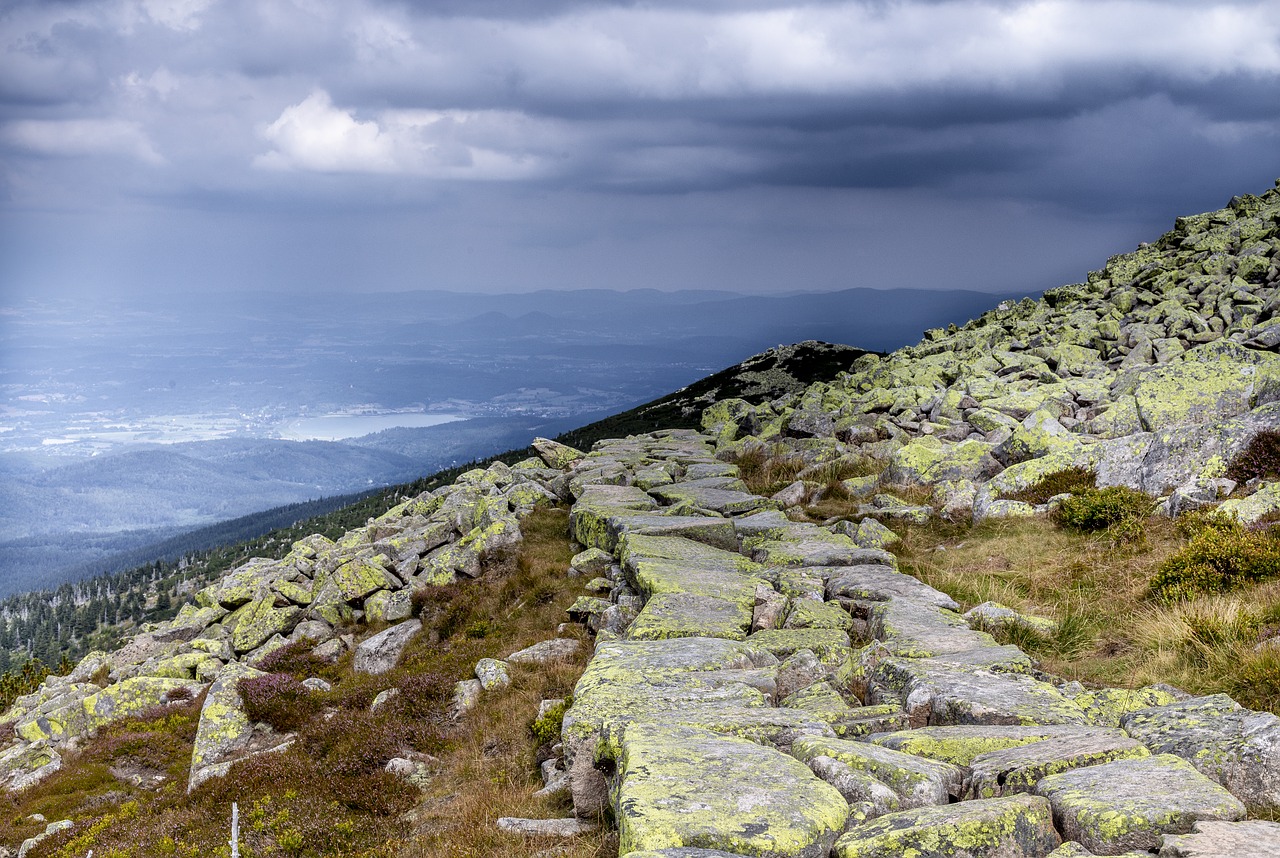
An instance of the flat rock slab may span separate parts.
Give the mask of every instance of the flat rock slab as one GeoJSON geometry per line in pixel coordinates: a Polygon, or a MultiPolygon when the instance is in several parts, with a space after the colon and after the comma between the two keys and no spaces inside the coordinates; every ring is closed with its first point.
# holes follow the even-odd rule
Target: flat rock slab
{"type": "Polygon", "coordinates": [[[1049,684],[1021,674],[1000,673],[927,659],[885,658],[874,667],[877,680],[898,691],[906,701],[906,707],[912,726],[1085,724],[1083,711],[1049,684]]]}
{"type": "Polygon", "coordinates": [[[1054,826],[1049,804],[1041,797],[1020,795],[894,812],[854,827],[838,839],[832,852],[834,858],[979,858],[1041,858],[1061,843],[1054,826]]]}
{"type": "Polygon", "coordinates": [[[784,855],[799,858],[825,858],[848,815],[848,804],[835,788],[816,778],[804,764],[774,749],[700,729],[637,723],[626,728],[617,765],[615,816],[619,833],[619,853],[695,846],[753,855],[784,855]]]}
{"type": "Polygon", "coordinates": [[[721,549],[698,541],[677,536],[629,534],[618,545],[618,556],[623,568],[633,574],[639,572],[647,562],[672,562],[691,568],[748,574],[758,576],[763,573],[763,567],[735,551],[721,549]]]}
{"type": "Polygon", "coordinates": [[[657,487],[651,490],[651,494],[668,503],[686,502],[703,509],[727,515],[739,515],[776,507],[778,502],[744,491],[745,487],[739,479],[719,477],[687,482],[679,482],[657,487]]]}
{"type": "Polygon", "coordinates": [[[752,618],[751,606],[712,596],[683,593],[668,593],[652,596],[626,631],[627,640],[656,640],[685,637],[710,637],[734,640],[745,640],[752,618]]]}
{"type": "Polygon", "coordinates": [[[835,666],[842,663],[851,656],[852,650],[848,633],[839,629],[774,629],[755,632],[748,637],[749,642],[767,650],[779,658],[785,658],[803,649],[810,649],[823,664],[835,666]]]}
{"type": "Polygon", "coordinates": [[[1204,774],[1223,786],[1250,807],[1280,808],[1280,717],[1268,712],[1259,712],[1243,708],[1225,694],[1190,699],[1165,706],[1142,709],[1122,717],[1120,726],[1155,753],[1170,753],[1186,759],[1204,774]]]}
{"type": "Polygon", "coordinates": [[[970,766],[972,770],[967,795],[972,798],[989,798],[1021,793],[1031,793],[1044,777],[1069,770],[1123,759],[1147,757],[1151,754],[1144,745],[1126,736],[1087,734],[1050,739],[1012,748],[984,753],[974,758],[970,766]]]}
{"type": "Polygon", "coordinates": [[[778,538],[765,540],[755,543],[751,550],[752,559],[769,566],[850,566],[877,562],[888,553],[880,550],[862,548],[847,536],[831,533],[816,527],[799,535],[784,534],[778,538]]]}
{"type": "Polygon", "coordinates": [[[1223,822],[1215,821],[1201,821],[1195,823],[1191,834],[1165,835],[1159,854],[1160,858],[1220,858],[1225,855],[1234,858],[1274,858],[1280,854],[1280,823],[1260,821],[1223,822]]]}
{"type": "Polygon", "coordinates": [[[909,658],[929,658],[999,646],[993,637],[987,633],[973,630],[959,614],[933,605],[916,603],[903,599],[875,604],[870,611],[869,629],[871,636],[885,645],[893,654],[909,658]]]}
{"type": "Polygon", "coordinates": [[[1049,799],[1060,830],[1067,839],[1078,841],[1093,853],[1115,854],[1128,850],[1158,850],[1163,834],[1189,833],[1197,820],[1237,820],[1245,816],[1245,806],[1220,786],[1198,772],[1191,764],[1174,755],[1162,754],[1139,759],[1127,759],[1044,777],[1036,787],[1036,793],[1049,799]]]}
{"type": "Polygon", "coordinates": [[[837,760],[854,770],[871,776],[893,790],[899,797],[903,808],[948,804],[951,795],[960,795],[964,774],[960,767],[911,755],[863,742],[816,737],[801,739],[794,743],[792,753],[801,760],[807,763],[822,755],[837,760]]]}
{"type": "Polygon", "coordinates": [[[839,568],[827,578],[827,597],[831,599],[844,599],[860,602],[884,602],[892,600],[901,600],[955,611],[960,607],[952,598],[913,577],[879,564],[861,564],[839,568]]]}
{"type": "Polygon", "coordinates": [[[624,534],[663,536],[678,536],[721,549],[734,550],[737,546],[737,532],[731,519],[706,516],[688,516],[638,514],[617,517],[616,522],[611,518],[607,525],[619,540],[624,534]]]}
{"type": "Polygon", "coordinates": [[[793,524],[780,509],[766,509],[746,515],[732,517],[735,529],[740,537],[759,537],[767,535],[777,535],[793,524]]]}
{"type": "Polygon", "coordinates": [[[570,658],[577,653],[582,646],[578,640],[570,638],[558,638],[539,642],[509,655],[506,659],[509,663],[518,664],[545,664],[551,662],[570,658]]]}
{"type": "Polygon", "coordinates": [[[873,734],[867,739],[874,744],[911,754],[963,766],[970,766],[976,758],[985,753],[1027,745],[1051,739],[1085,737],[1118,739],[1126,737],[1122,730],[1068,725],[1045,725],[1041,726],[942,726],[873,734]]]}

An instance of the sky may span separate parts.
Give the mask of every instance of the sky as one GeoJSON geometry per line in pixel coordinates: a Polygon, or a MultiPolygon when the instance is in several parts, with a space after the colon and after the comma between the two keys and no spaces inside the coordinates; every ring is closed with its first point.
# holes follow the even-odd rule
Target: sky
{"type": "Polygon", "coordinates": [[[861,2],[480,0],[0,0],[0,298],[260,290],[370,292],[431,289],[497,292],[557,288],[708,288],[760,293],[872,286],[1034,291],[1069,282],[1169,228],[1175,216],[1221,207],[1233,194],[1265,191],[1280,174],[1280,3],[1275,0],[1045,0],[865,0],[861,2]]]}

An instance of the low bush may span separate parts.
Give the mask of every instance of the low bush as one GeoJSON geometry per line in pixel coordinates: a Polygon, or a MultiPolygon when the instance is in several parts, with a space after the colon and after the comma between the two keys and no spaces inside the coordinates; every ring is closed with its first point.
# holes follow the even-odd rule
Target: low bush
{"type": "Polygon", "coordinates": [[[237,685],[247,716],[252,720],[265,722],[277,730],[292,731],[304,725],[319,710],[319,700],[299,679],[287,673],[274,673],[263,676],[241,679],[237,685]]]}
{"type": "Polygon", "coordinates": [[[1243,483],[1253,479],[1263,479],[1280,477],[1280,430],[1264,430],[1256,434],[1245,447],[1230,462],[1225,476],[1237,482],[1243,483]]]}
{"type": "Polygon", "coordinates": [[[564,714],[573,705],[573,699],[571,695],[552,707],[540,717],[535,720],[531,726],[531,730],[538,746],[553,744],[560,740],[564,714]]]}
{"type": "Polygon", "coordinates": [[[1251,532],[1238,525],[1231,526],[1207,516],[1201,528],[1182,549],[1171,556],[1160,565],[1150,583],[1150,594],[1164,602],[1190,598],[1200,594],[1224,592],[1246,584],[1280,577],[1280,541],[1266,532],[1251,532]]]}
{"type": "Polygon", "coordinates": [[[1003,496],[1009,499],[1037,505],[1046,503],[1049,499],[1062,494],[1081,495],[1096,488],[1096,472],[1082,467],[1072,467],[1046,475],[1032,485],[1013,493],[1003,496]]]}
{"type": "Polygon", "coordinates": [[[258,665],[259,669],[269,673],[287,673],[299,678],[332,675],[334,671],[332,666],[311,652],[314,647],[314,642],[306,639],[302,639],[290,643],[269,653],[258,665]]]}
{"type": "Polygon", "coordinates": [[[1131,541],[1142,536],[1141,522],[1154,510],[1154,501],[1142,492],[1123,486],[1115,486],[1099,489],[1093,488],[1063,500],[1052,515],[1054,522],[1063,527],[1082,532],[1096,532],[1109,530],[1122,541],[1131,541]]]}

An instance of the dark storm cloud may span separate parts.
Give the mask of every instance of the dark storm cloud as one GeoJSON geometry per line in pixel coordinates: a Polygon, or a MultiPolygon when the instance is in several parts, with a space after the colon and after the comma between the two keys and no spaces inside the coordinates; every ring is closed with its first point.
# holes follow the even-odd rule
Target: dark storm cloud
{"type": "MultiPolygon", "coordinates": [[[[58,216],[84,235],[82,245],[146,246],[146,238],[89,226],[101,217],[134,224],[160,223],[189,243],[203,232],[165,219],[199,211],[203,230],[225,229],[236,241],[221,258],[262,259],[274,227],[230,228],[234,215],[323,218],[327,225],[384,220],[389,235],[446,234],[511,262],[509,280],[546,278],[549,260],[528,257],[530,247],[582,248],[584,271],[609,254],[632,261],[656,254],[695,263],[697,249],[735,240],[797,261],[764,234],[824,234],[833,245],[862,238],[823,227],[833,198],[902,220],[900,232],[927,212],[885,204],[881,192],[901,192],[912,205],[984,212],[997,224],[1014,213],[1054,235],[1092,236],[1099,215],[1138,235],[1176,214],[1270,181],[1280,167],[1280,7],[1271,2],[884,0],[880,2],[596,2],[500,0],[328,3],[317,0],[24,0],[0,10],[0,152],[6,221],[40,212],[51,233],[28,250],[59,247],[58,216]],[[664,200],[673,214],[655,217],[649,207],[664,200]],[[700,203],[685,209],[677,197],[694,194],[700,203]],[[744,222],[731,207],[758,213],[744,222]]],[[[804,261],[814,278],[835,284],[836,262],[824,264],[815,238],[804,261]]],[[[456,285],[480,287],[502,279],[496,271],[472,277],[462,262],[448,269],[456,285]]],[[[392,259],[417,256],[407,245],[364,236],[392,259]]],[[[7,280],[40,268],[38,260],[0,271],[7,280]]]]}

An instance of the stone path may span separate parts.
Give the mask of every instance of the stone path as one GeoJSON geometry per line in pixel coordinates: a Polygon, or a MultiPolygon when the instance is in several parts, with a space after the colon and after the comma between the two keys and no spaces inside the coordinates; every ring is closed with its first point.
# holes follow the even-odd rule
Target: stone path
{"type": "Polygon", "coordinates": [[[1169,689],[1086,691],[1039,674],[1026,654],[970,627],[949,597],[898,571],[894,556],[817,525],[788,521],[777,501],[749,494],[732,466],[716,460],[713,439],[687,430],[603,442],[572,467],[572,534],[587,550],[574,561],[602,572],[610,587],[589,621],[598,629],[595,655],[580,680],[563,726],[563,748],[576,814],[584,819],[613,816],[625,858],[731,858],[735,856],[1066,856],[1160,850],[1169,855],[1212,854],[1213,843],[1238,843],[1247,825],[1249,843],[1280,845],[1280,824],[1237,823],[1251,806],[1280,806],[1275,783],[1280,718],[1241,709],[1226,697],[1183,699],[1169,689]]]}

